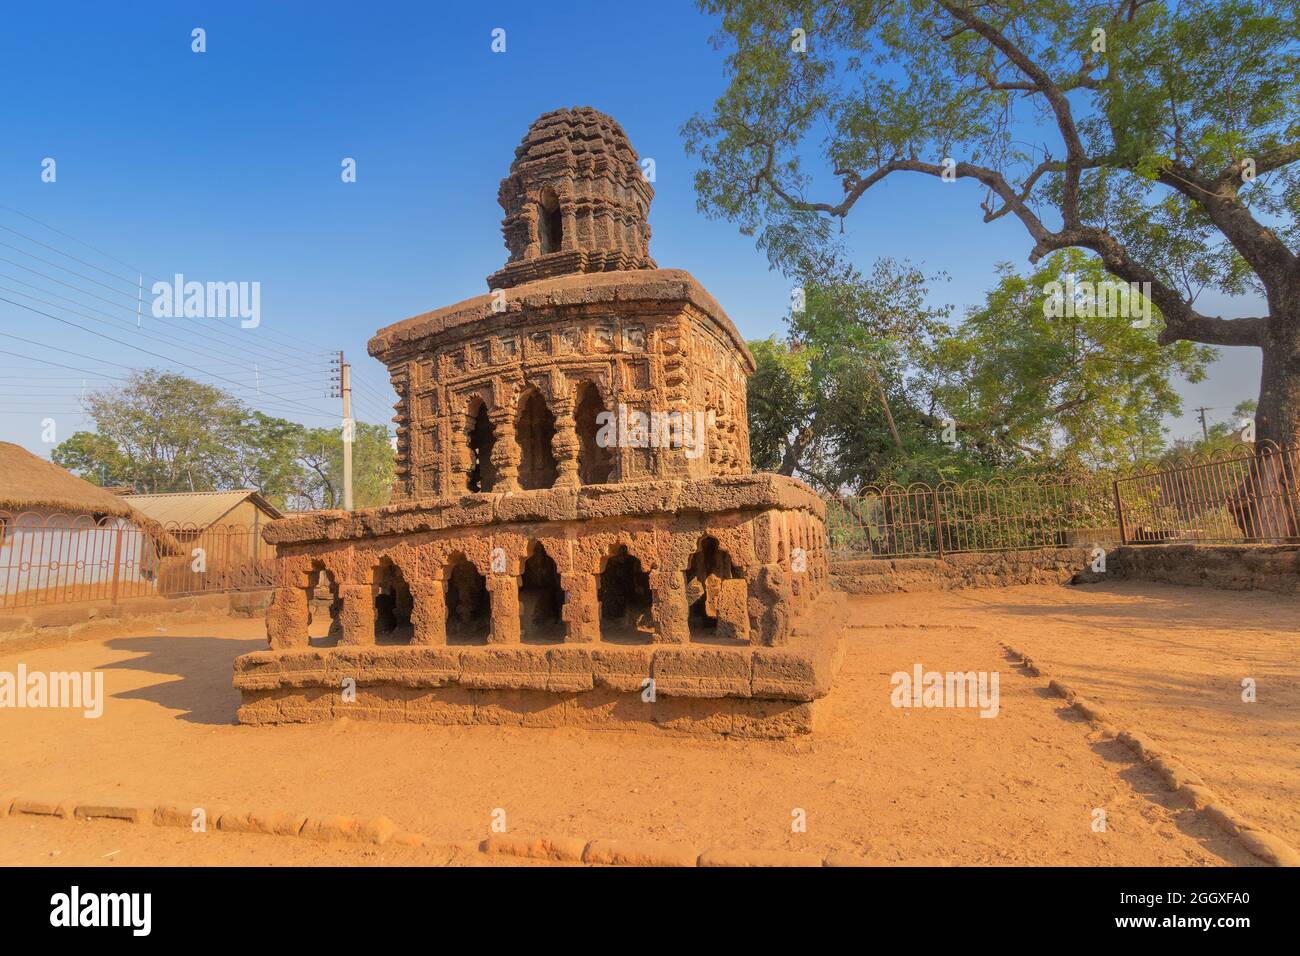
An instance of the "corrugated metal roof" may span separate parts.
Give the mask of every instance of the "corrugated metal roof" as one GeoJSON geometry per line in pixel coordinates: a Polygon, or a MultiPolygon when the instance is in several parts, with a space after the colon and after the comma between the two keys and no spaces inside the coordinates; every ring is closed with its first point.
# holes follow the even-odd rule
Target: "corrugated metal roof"
{"type": "Polygon", "coordinates": [[[220,521],[225,515],[248,498],[270,518],[281,518],[281,513],[262,497],[255,489],[224,491],[164,493],[160,494],[122,495],[122,499],[142,513],[165,525],[174,523],[205,528],[220,521]]]}

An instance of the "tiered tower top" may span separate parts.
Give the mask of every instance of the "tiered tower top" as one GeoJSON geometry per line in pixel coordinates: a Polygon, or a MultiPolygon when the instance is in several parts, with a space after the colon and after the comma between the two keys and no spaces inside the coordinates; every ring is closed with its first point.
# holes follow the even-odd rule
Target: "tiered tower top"
{"type": "Polygon", "coordinates": [[[614,119],[588,106],[543,113],[531,126],[517,150],[508,176],[501,182],[498,199],[505,213],[502,226],[509,257],[506,266],[486,279],[490,289],[504,289],[541,279],[562,275],[657,268],[648,251],[650,228],[646,217],[654,192],[624,131],[614,119]]]}

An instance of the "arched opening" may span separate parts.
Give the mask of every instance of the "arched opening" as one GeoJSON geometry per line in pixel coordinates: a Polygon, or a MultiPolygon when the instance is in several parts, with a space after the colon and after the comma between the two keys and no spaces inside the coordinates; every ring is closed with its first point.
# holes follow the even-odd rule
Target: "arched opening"
{"type": "Polygon", "coordinates": [[[485,578],[463,554],[455,554],[450,560],[445,577],[447,618],[446,631],[448,644],[464,644],[487,643],[490,628],[490,598],[485,578]]]}
{"type": "Polygon", "coordinates": [[[564,626],[561,613],[565,598],[556,564],[541,544],[535,542],[524,564],[519,586],[519,601],[521,620],[521,640],[525,643],[556,643],[564,640],[564,626]]]}
{"type": "Polygon", "coordinates": [[[653,628],[651,617],[651,593],[648,573],[644,571],[638,558],[630,554],[626,546],[621,544],[606,560],[598,581],[598,598],[600,609],[601,640],[622,643],[647,643],[652,640],[653,628]]]}
{"type": "Polygon", "coordinates": [[[495,436],[486,405],[481,399],[476,399],[471,407],[469,420],[468,439],[471,461],[467,485],[469,492],[491,492],[496,480],[496,471],[491,462],[491,455],[495,442],[495,436]]]}
{"type": "Polygon", "coordinates": [[[411,617],[413,603],[411,591],[400,568],[389,557],[383,557],[375,568],[372,582],[375,614],[374,632],[376,644],[410,643],[413,636],[411,617]]]}
{"type": "Polygon", "coordinates": [[[341,615],[342,604],[337,581],[321,562],[314,562],[306,588],[308,604],[308,645],[316,647],[337,647],[342,635],[341,615]]]}
{"type": "Polygon", "coordinates": [[[561,251],[563,243],[563,225],[558,199],[553,190],[548,187],[542,190],[538,203],[538,232],[541,255],[561,251]]]}
{"type": "Polygon", "coordinates": [[[747,613],[744,598],[744,589],[729,588],[725,582],[744,580],[743,569],[735,565],[730,556],[713,536],[705,535],[700,540],[688,563],[685,575],[686,592],[689,611],[688,619],[691,640],[709,643],[746,643],[735,639],[734,628],[719,628],[720,618],[739,622],[739,617],[747,613]]]}
{"type": "Polygon", "coordinates": [[[555,433],[555,420],[549,409],[541,392],[535,388],[529,388],[520,398],[518,413],[516,419],[516,439],[520,448],[519,483],[523,490],[543,489],[552,487],[557,477],[557,468],[551,443],[555,433]]]}
{"type": "Polygon", "coordinates": [[[607,411],[598,389],[594,383],[582,382],[578,388],[575,415],[575,427],[579,442],[579,477],[582,485],[607,483],[613,471],[614,456],[611,448],[602,446],[598,440],[603,420],[600,416],[607,411]]]}

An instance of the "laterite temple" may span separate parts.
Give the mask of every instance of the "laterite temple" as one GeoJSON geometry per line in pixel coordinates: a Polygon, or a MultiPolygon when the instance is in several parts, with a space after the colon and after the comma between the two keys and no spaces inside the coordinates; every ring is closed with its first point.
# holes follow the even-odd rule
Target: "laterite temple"
{"type": "Polygon", "coordinates": [[[277,589],[266,620],[270,649],[239,657],[235,671],[242,723],[273,723],[349,717],[437,723],[566,724],[746,736],[782,736],[811,730],[839,659],[842,602],[828,591],[823,502],[799,480],[750,472],[745,383],[755,366],[743,340],[718,304],[686,271],[659,269],[649,254],[651,188],[620,125],[590,107],[546,113],[531,125],[499,190],[508,258],[483,295],[385,327],[369,343],[369,352],[387,365],[396,395],[397,477],[392,504],[371,510],[317,512],[276,520],[264,532],[277,551],[277,589]]]}

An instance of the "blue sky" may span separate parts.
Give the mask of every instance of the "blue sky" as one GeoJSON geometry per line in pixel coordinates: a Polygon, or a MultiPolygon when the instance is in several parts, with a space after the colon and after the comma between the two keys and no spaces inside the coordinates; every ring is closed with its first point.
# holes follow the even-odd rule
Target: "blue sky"
{"type": "MultiPolygon", "coordinates": [[[[723,56],[707,42],[717,26],[685,0],[647,5],[264,2],[9,5],[0,28],[0,62],[9,85],[0,105],[0,258],[1,295],[96,330],[120,345],[0,300],[0,436],[48,457],[41,422],[53,417],[58,441],[89,424],[76,408],[79,393],[143,365],[168,366],[227,388],[251,404],[316,426],[336,422],[338,402],[327,399],[327,351],[343,349],[355,366],[359,419],[383,421],[391,398],[383,368],[365,354],[366,340],[381,326],[486,291],[484,277],[505,262],[496,190],[528,125],[539,113],[562,106],[591,105],[618,118],[641,155],[656,160],[651,252],[661,266],[688,269],[714,294],[747,338],[779,332],[790,285],[731,223],[706,220],[695,208],[693,161],[683,151],[679,126],[724,89],[723,56]],[[262,322],[256,330],[213,319],[163,324],[149,317],[149,277],[145,281],[145,318],[136,329],[133,283],[138,275],[167,279],[179,271],[188,279],[261,282],[262,322]],[[340,162],[356,159],[357,183],[341,182],[340,162]],[[206,29],[207,52],[191,52],[191,30],[206,29]],[[506,53],[491,52],[492,29],[506,29],[506,53]],[[82,315],[20,298],[11,291],[30,292],[82,315]],[[58,180],[42,183],[42,161],[54,158],[58,180]]],[[[981,224],[976,187],[914,177],[877,186],[846,221],[849,243],[860,266],[886,254],[950,273],[934,298],[964,308],[980,299],[999,260],[1023,267],[1030,243],[1014,221],[981,224]]],[[[1184,389],[1188,414],[1172,425],[1174,438],[1198,431],[1190,408],[1206,404],[1214,421],[1257,391],[1259,361],[1255,350],[1226,350],[1209,383],[1184,389]]],[[[1250,314],[1252,304],[1202,300],[1203,310],[1250,314]]]]}

